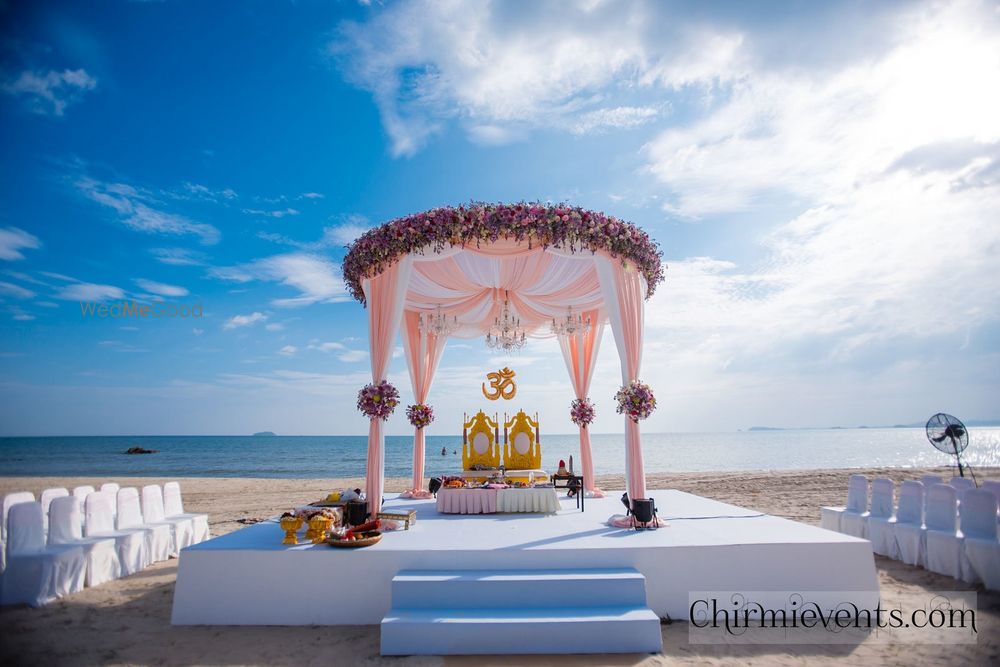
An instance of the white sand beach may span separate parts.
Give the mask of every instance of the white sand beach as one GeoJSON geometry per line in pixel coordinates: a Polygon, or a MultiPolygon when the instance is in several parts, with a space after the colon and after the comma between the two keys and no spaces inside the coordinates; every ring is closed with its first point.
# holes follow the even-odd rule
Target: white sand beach
{"type": "MultiPolygon", "coordinates": [[[[8,608],[0,609],[0,659],[4,664],[63,665],[257,664],[270,665],[562,665],[772,664],[986,665],[1000,662],[1000,595],[876,555],[883,601],[911,607],[922,604],[930,591],[978,590],[978,641],[975,645],[887,644],[869,641],[856,645],[719,646],[690,644],[685,621],[663,626],[663,653],[658,655],[537,656],[485,656],[382,658],[379,654],[379,630],[376,626],[332,627],[175,627],[169,624],[177,560],[160,563],[136,575],[93,588],[38,609],[8,608]]],[[[674,488],[818,526],[821,506],[842,504],[848,476],[858,470],[824,470],[818,471],[677,474],[649,474],[649,488],[674,488]]],[[[214,536],[239,529],[245,521],[264,518],[322,496],[330,489],[364,485],[361,479],[316,480],[182,478],[186,510],[209,513],[214,536]]],[[[46,487],[101,483],[105,478],[0,478],[0,495],[18,490],[40,491],[46,487]]],[[[930,471],[949,476],[951,470],[872,469],[861,471],[870,476],[887,476],[898,482],[930,471]]],[[[623,487],[622,477],[604,476],[598,482],[605,490],[623,487]]],[[[408,479],[387,479],[387,492],[405,489],[408,479]]],[[[127,486],[167,481],[138,478],[115,480],[127,486]]],[[[1000,478],[1000,469],[977,471],[979,478],[1000,478]]],[[[332,605],[350,601],[331,600],[332,605]]]]}

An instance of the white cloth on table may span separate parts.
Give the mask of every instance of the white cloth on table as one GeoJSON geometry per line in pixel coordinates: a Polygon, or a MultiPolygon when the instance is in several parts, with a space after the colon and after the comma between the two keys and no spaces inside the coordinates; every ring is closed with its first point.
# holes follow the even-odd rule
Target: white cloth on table
{"type": "Polygon", "coordinates": [[[169,559],[172,546],[172,530],[169,524],[150,524],[145,522],[141,512],[138,490],[132,486],[120,489],[117,496],[118,515],[116,520],[118,529],[135,529],[142,530],[145,534],[147,552],[150,563],[161,562],[169,559]]]}
{"type": "Polygon", "coordinates": [[[553,487],[544,487],[540,488],[513,488],[497,490],[496,512],[521,512],[556,513],[560,508],[557,492],[553,487]]]}
{"type": "Polygon", "coordinates": [[[121,565],[118,555],[115,538],[111,537],[102,538],[96,537],[86,538],[82,537],[79,518],[80,508],[79,500],[74,496],[66,496],[53,499],[50,508],[50,514],[48,540],[50,545],[66,544],[81,547],[86,561],[86,584],[89,588],[121,577],[121,565]]]}
{"type": "Polygon", "coordinates": [[[927,492],[925,531],[925,540],[926,546],[925,569],[962,580],[964,569],[963,539],[957,524],[957,492],[952,486],[945,484],[934,484],[927,492]]]}
{"type": "Polygon", "coordinates": [[[146,524],[164,524],[170,527],[171,533],[171,545],[170,556],[178,557],[180,550],[193,544],[194,519],[182,517],[166,518],[164,510],[162,491],[160,486],[155,484],[142,487],[142,511],[146,524]]]}
{"type": "Polygon", "coordinates": [[[436,505],[437,511],[443,513],[470,514],[488,514],[497,512],[497,505],[498,489],[443,488],[438,491],[436,505]]]}
{"type": "Polygon", "coordinates": [[[872,481],[871,506],[867,526],[867,532],[868,538],[871,542],[874,553],[898,560],[899,555],[894,532],[894,525],[896,521],[893,510],[894,484],[892,480],[887,478],[878,478],[872,481]]]}
{"type": "Polygon", "coordinates": [[[85,504],[85,512],[87,516],[85,524],[86,537],[106,537],[115,539],[122,576],[127,576],[143,570],[150,562],[147,555],[144,531],[138,530],[115,530],[110,506],[116,501],[109,493],[95,492],[88,495],[85,504]]]}
{"type": "Polygon", "coordinates": [[[27,604],[34,607],[40,607],[59,597],[83,590],[86,576],[86,565],[82,548],[70,545],[45,545],[41,505],[37,501],[12,505],[9,517],[8,561],[0,594],[0,604],[27,604]]]}
{"type": "Polygon", "coordinates": [[[905,563],[916,566],[923,565],[925,548],[923,523],[924,489],[922,482],[906,480],[901,484],[894,528],[894,535],[900,560],[905,563]]]}
{"type": "Polygon", "coordinates": [[[199,513],[189,513],[184,511],[180,485],[176,482],[167,482],[163,488],[164,511],[167,519],[183,518],[192,520],[193,528],[192,545],[208,540],[210,536],[210,529],[207,514],[199,513]]]}
{"type": "Polygon", "coordinates": [[[961,531],[964,537],[964,551],[969,567],[966,578],[970,583],[982,581],[987,588],[1000,591],[1000,542],[998,536],[996,516],[997,512],[997,500],[990,490],[974,489],[966,492],[960,507],[961,531]]]}

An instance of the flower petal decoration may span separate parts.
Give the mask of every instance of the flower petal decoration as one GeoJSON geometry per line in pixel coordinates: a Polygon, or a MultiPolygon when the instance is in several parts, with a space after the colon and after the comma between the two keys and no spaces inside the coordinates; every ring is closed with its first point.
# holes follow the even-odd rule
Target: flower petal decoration
{"type": "Polygon", "coordinates": [[[376,275],[409,253],[439,252],[452,246],[476,246],[504,239],[527,243],[529,247],[554,247],[575,252],[606,252],[612,256],[635,264],[646,280],[648,299],[664,277],[662,254],[657,243],[638,227],[610,215],[563,204],[550,205],[541,203],[496,204],[473,202],[468,205],[438,208],[396,219],[366,232],[349,245],[343,264],[343,275],[348,290],[355,299],[365,304],[362,281],[376,275]]]}
{"type": "Polygon", "coordinates": [[[585,429],[595,418],[595,405],[587,398],[583,399],[574,399],[571,404],[570,415],[572,421],[578,426],[585,429]]]}
{"type": "Polygon", "coordinates": [[[434,421],[434,414],[431,406],[424,404],[414,404],[407,407],[406,414],[410,422],[414,427],[419,429],[424,428],[434,421]]]}

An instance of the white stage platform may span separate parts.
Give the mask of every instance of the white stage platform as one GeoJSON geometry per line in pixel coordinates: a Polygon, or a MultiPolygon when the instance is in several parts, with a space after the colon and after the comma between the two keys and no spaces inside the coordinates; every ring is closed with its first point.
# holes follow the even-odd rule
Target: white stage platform
{"type": "MultiPolygon", "coordinates": [[[[604,499],[587,499],[585,513],[577,509],[574,500],[561,498],[562,511],[554,515],[520,514],[466,515],[437,514],[433,500],[401,500],[387,495],[386,508],[416,508],[418,521],[409,531],[387,532],[379,544],[363,549],[338,549],[323,545],[282,546],[282,530],[274,521],[258,524],[184,549],[180,557],[171,622],[180,625],[339,625],[380,623],[391,607],[391,581],[400,571],[539,570],[594,568],[633,568],[645,576],[647,604],[657,615],[687,620],[690,591],[764,592],[832,592],[831,600],[872,608],[878,598],[878,581],[870,542],[678,491],[656,491],[651,493],[668,527],[642,532],[607,527],[606,518],[624,510],[615,493],[604,499]]],[[[771,605],[784,609],[788,597],[777,594],[771,605]]]]}

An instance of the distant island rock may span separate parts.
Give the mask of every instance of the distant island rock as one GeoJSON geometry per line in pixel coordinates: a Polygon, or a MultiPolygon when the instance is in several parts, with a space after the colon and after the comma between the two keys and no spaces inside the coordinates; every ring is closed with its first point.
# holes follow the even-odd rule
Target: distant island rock
{"type": "Polygon", "coordinates": [[[253,433],[253,437],[272,437],[276,436],[276,433],[269,431],[264,431],[260,432],[253,433]]]}
{"type": "Polygon", "coordinates": [[[134,446],[125,451],[126,454],[150,454],[157,453],[158,450],[152,450],[137,446],[134,446]]]}

